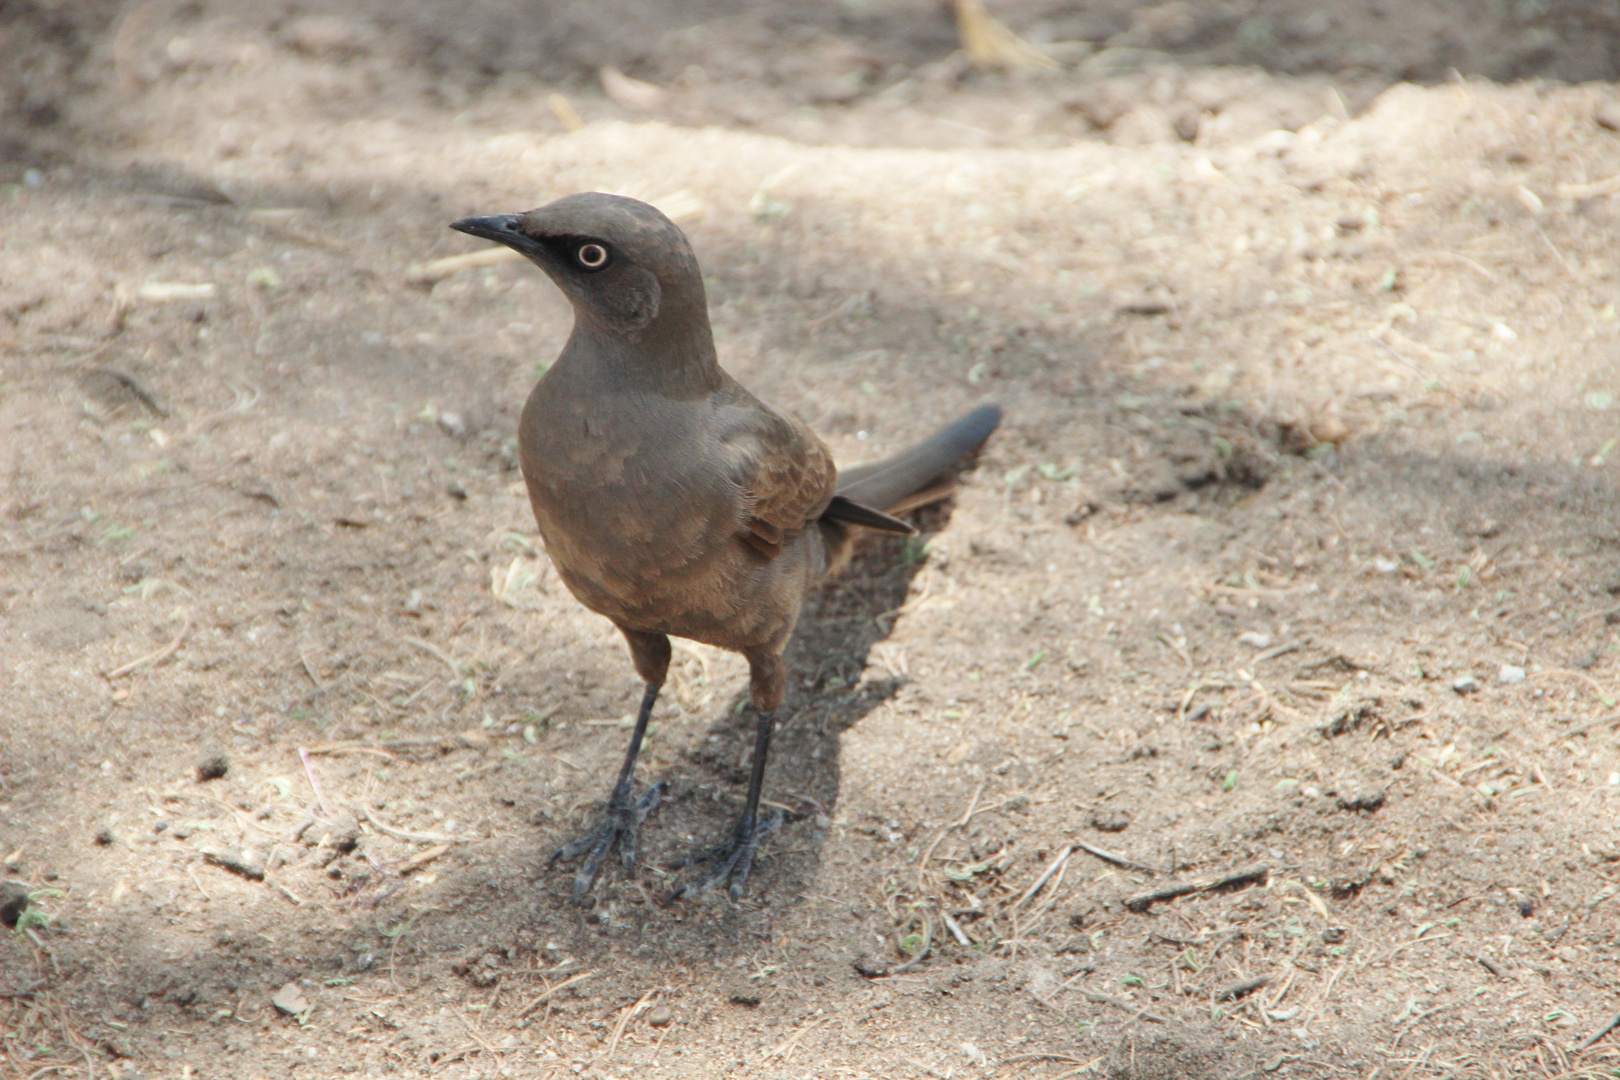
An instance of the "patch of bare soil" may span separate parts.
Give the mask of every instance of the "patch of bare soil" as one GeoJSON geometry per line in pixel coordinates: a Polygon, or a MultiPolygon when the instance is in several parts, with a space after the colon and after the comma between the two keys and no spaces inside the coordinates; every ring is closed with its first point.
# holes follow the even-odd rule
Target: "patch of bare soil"
{"type": "Polygon", "coordinates": [[[0,1076],[280,1076],[1593,1077],[1613,1075],[1620,842],[1620,545],[1616,501],[1620,97],[1610,85],[1387,84],[1400,75],[1610,75],[1602,7],[1519,5],[1462,19],[1451,5],[1237,5],[996,9],[1064,62],[1047,76],[978,76],[952,55],[949,17],[931,5],[663,10],[637,30],[620,9],[172,4],[56,6],[0,6],[7,54],[0,223],[0,643],[7,659],[0,730],[0,1076]],[[984,399],[1009,417],[951,504],[922,516],[922,542],[875,541],[814,599],[789,654],[795,681],[765,794],[803,816],[777,836],[745,899],[662,906],[672,862],[732,820],[751,744],[741,660],[700,646],[680,646],[641,771],[672,788],[643,833],[648,864],[634,881],[610,871],[585,912],[544,858],[603,798],[640,690],[612,628],[571,600],[538,547],[513,456],[517,407],[569,331],[567,307],[525,263],[435,264],[478,248],[444,226],[465,213],[523,209],[582,188],[640,195],[682,221],[705,265],[723,363],[759,394],[807,419],[845,462],[888,453],[984,399]],[[605,62],[647,84],[598,88],[605,62]]]}

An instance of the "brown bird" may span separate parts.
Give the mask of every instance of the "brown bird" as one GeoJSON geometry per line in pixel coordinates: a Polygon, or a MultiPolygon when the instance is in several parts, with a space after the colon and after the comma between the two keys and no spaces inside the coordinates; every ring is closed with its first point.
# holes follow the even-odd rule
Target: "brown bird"
{"type": "Polygon", "coordinates": [[[848,557],[851,525],[905,534],[915,530],[892,515],[948,495],[947,473],[991,434],[1002,416],[998,406],[980,407],[896,458],[838,473],[825,445],[801,422],[760,402],[718,365],[700,267],[683,232],[656,208],[629,198],[585,192],[528,212],[467,218],[450,227],[509,246],[543,269],[568,298],[576,315],[571,337],[527,400],[519,425],[520,460],[539,530],[558,575],[583,605],[615,622],[646,686],[627,752],[599,826],[553,853],[552,862],[585,857],[573,884],[574,901],[581,904],[615,843],[627,872],[635,871],[638,829],[660,798],[662,783],[634,798],[632,776],[648,720],[670,664],[669,634],[739,652],[749,661],[751,699],[760,716],[745,809],[723,843],[682,863],[710,862],[702,880],[674,891],[669,900],[726,878],[734,901],[742,895],[760,838],[782,822],[782,814],[761,820],[758,807],[774,721],[785,692],[784,650],[808,589],[848,557]]]}

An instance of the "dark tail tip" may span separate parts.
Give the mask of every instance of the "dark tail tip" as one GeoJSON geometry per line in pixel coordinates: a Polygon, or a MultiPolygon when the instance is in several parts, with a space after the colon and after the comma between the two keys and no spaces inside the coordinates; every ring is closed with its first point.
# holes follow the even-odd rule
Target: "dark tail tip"
{"type": "Polygon", "coordinates": [[[991,404],[978,407],[954,421],[928,439],[889,459],[840,471],[838,491],[853,501],[888,511],[900,505],[906,498],[923,490],[980,447],[1000,424],[1004,413],[998,404],[991,404]]]}
{"type": "Polygon", "coordinates": [[[961,431],[964,437],[972,438],[975,447],[987,439],[1000,425],[1004,417],[1003,409],[998,403],[991,403],[974,409],[953,423],[948,430],[961,431]]]}

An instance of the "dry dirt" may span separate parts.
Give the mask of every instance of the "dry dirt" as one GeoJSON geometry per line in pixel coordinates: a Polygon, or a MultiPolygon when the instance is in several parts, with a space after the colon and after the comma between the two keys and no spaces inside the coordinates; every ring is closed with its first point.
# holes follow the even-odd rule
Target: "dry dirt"
{"type": "Polygon", "coordinates": [[[1604,5],[1343,4],[997,6],[1066,64],[1046,76],[977,76],[952,54],[951,21],[932,4],[620,6],[98,4],[0,3],[0,358],[0,646],[0,916],[0,1074],[8,1077],[655,1076],[1575,1078],[1617,1075],[1620,893],[1620,525],[1617,520],[1620,95],[1607,83],[1494,85],[1481,77],[1613,78],[1604,5]],[[671,861],[729,824],[750,746],[741,661],[702,647],[680,649],[641,774],[671,782],[636,882],[609,871],[588,914],[567,904],[568,874],[543,864],[604,796],[639,689],[616,634],[569,598],[538,549],[513,458],[517,407],[568,331],[568,310],[537,270],[503,261],[423,282],[412,266],[479,247],[443,226],[463,213],[520,210],[582,188],[638,194],[680,218],[706,267],[723,363],[765,398],[806,418],[845,461],[887,453],[983,399],[1008,415],[953,503],[922,518],[926,543],[875,543],[814,601],[790,653],[795,680],[766,796],[804,815],[776,838],[745,899],[662,906],[671,861]],[[660,88],[602,93],[592,72],[607,61],[660,88]]]}

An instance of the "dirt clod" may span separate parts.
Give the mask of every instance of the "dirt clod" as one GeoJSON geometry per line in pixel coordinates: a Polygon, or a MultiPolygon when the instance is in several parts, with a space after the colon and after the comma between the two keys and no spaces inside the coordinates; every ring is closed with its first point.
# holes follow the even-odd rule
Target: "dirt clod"
{"type": "Polygon", "coordinates": [[[207,861],[244,877],[256,880],[263,880],[266,870],[263,856],[256,851],[228,846],[213,842],[198,844],[197,849],[207,861]]]}
{"type": "Polygon", "coordinates": [[[1355,812],[1369,812],[1379,810],[1384,804],[1388,793],[1384,786],[1370,785],[1352,785],[1341,789],[1337,794],[1337,804],[1340,809],[1355,812]]]}
{"type": "Polygon", "coordinates": [[[1120,833],[1129,827],[1131,820],[1131,816],[1128,812],[1120,810],[1098,810],[1092,812],[1088,818],[1088,824],[1095,830],[1106,833],[1120,833]]]}
{"type": "Polygon", "coordinates": [[[271,1000],[271,1004],[282,1013],[293,1016],[298,1016],[308,1012],[312,1007],[299,984],[295,981],[286,983],[276,991],[271,1000]]]}
{"type": "Polygon", "coordinates": [[[229,770],[229,761],[224,755],[216,754],[202,759],[197,766],[197,774],[199,781],[204,782],[225,778],[229,770]]]}
{"type": "Polygon", "coordinates": [[[0,922],[9,928],[15,928],[29,904],[30,890],[21,883],[14,881],[0,881],[0,922]]]}

